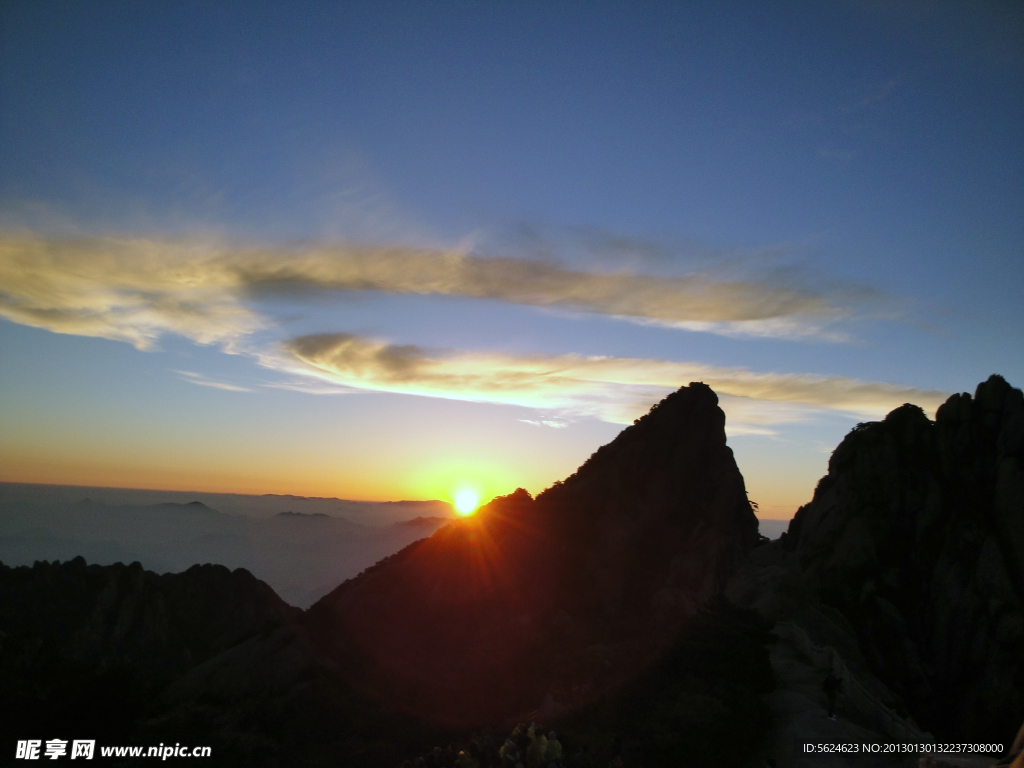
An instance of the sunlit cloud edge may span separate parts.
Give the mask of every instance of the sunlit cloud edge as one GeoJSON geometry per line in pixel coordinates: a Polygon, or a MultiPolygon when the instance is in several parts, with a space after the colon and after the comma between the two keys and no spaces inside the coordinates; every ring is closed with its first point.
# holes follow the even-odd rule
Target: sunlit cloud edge
{"type": "Polygon", "coordinates": [[[162,333],[176,334],[201,344],[219,344],[231,352],[242,338],[275,325],[271,318],[253,308],[255,300],[287,296],[291,301],[326,291],[430,295],[470,298],[731,336],[769,337],[847,342],[850,336],[832,327],[857,315],[856,298],[768,280],[745,279],[725,280],[698,273],[676,276],[566,269],[549,262],[512,257],[484,257],[469,252],[465,243],[451,249],[333,243],[287,247],[266,245],[246,246],[210,239],[165,239],[123,236],[58,238],[28,232],[0,233],[0,315],[14,322],[60,333],[106,338],[130,343],[140,349],[154,349],[162,333]]]}
{"type": "Polygon", "coordinates": [[[629,423],[669,392],[690,381],[703,381],[715,389],[730,420],[732,434],[771,435],[771,425],[812,421],[826,414],[841,414],[849,418],[876,419],[907,401],[933,411],[949,393],[844,377],[752,372],[748,370],[662,360],[569,355],[508,355],[445,350],[431,351],[408,345],[398,346],[349,334],[322,334],[290,340],[262,360],[264,365],[363,390],[526,407],[549,414],[552,420],[586,416],[614,423],[629,423]]]}

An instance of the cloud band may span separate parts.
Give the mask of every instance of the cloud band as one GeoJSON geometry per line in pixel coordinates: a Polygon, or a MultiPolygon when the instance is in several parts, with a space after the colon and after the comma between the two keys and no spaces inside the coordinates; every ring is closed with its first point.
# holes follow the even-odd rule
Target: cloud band
{"type": "Polygon", "coordinates": [[[486,258],[452,250],[337,245],[287,249],[234,247],[206,241],[114,237],[65,239],[10,233],[0,237],[0,316],[16,322],[57,332],[122,340],[142,349],[151,348],[162,333],[179,334],[200,343],[227,343],[267,326],[270,321],[251,308],[251,299],[282,294],[306,294],[324,291],[446,295],[577,311],[733,335],[747,328],[754,335],[785,336],[819,335],[821,325],[848,315],[849,311],[832,299],[808,289],[744,281],[719,281],[699,274],[672,277],[568,270],[547,262],[515,258],[486,258]]]}
{"type": "Polygon", "coordinates": [[[432,351],[409,345],[393,345],[347,333],[307,335],[285,342],[282,367],[352,388],[514,405],[596,417],[615,423],[629,423],[668,391],[695,379],[705,382],[725,398],[745,399],[747,404],[734,402],[730,407],[750,424],[799,419],[794,407],[837,410],[871,419],[909,401],[934,410],[945,398],[947,393],[842,377],[825,377],[802,374],[757,373],[741,368],[725,368],[692,363],[632,358],[607,357],[516,355],[451,351],[432,351]],[[753,400],[763,404],[760,409],[750,407],[753,400]]]}

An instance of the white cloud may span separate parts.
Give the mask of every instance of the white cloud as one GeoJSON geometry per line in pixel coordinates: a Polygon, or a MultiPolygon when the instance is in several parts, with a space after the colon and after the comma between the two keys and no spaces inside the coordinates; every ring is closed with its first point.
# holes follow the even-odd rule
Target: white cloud
{"type": "Polygon", "coordinates": [[[537,420],[529,419],[518,419],[518,421],[535,426],[546,426],[552,428],[564,428],[568,426],[568,422],[563,420],[555,419],[541,419],[537,420]]]}
{"type": "Polygon", "coordinates": [[[60,333],[106,338],[130,343],[140,349],[151,349],[162,334],[175,333],[202,344],[228,344],[265,326],[267,321],[243,305],[232,292],[230,277],[214,266],[215,256],[207,247],[139,239],[54,240],[30,236],[0,236],[0,315],[14,322],[60,333]]]}
{"type": "Polygon", "coordinates": [[[398,246],[317,245],[302,248],[242,247],[206,240],[105,237],[60,239],[27,234],[0,234],[0,315],[15,322],[57,332],[122,340],[142,349],[151,349],[163,333],[177,334],[202,344],[220,343],[229,348],[240,339],[271,324],[250,306],[252,298],[281,295],[298,298],[325,291],[447,295],[596,314],[723,334],[842,339],[825,327],[852,314],[847,304],[857,300],[837,290],[827,294],[796,285],[748,280],[722,280],[699,274],[669,277],[621,272],[573,271],[542,261],[514,258],[483,258],[459,249],[444,250],[398,246]]]}
{"type": "MultiPolygon", "coordinates": [[[[721,394],[733,434],[772,434],[771,424],[813,418],[817,408],[874,418],[909,400],[930,409],[938,405],[944,393],[839,377],[767,373],[682,362],[633,358],[525,355],[427,350],[343,334],[296,337],[274,352],[245,340],[273,323],[253,308],[253,299],[283,295],[300,300],[325,291],[437,294],[604,315],[636,322],[732,335],[849,340],[830,326],[855,314],[847,305],[873,301],[872,292],[857,287],[818,292],[788,284],[777,274],[767,282],[715,279],[701,273],[671,278],[623,272],[571,271],[543,261],[514,258],[482,258],[461,249],[317,245],[302,248],[242,247],[212,240],[103,237],[58,239],[23,233],[0,235],[0,318],[56,332],[116,339],[150,350],[165,333],[254,355],[265,365],[295,374],[289,380],[265,385],[321,395],[371,390],[525,406],[550,413],[536,421],[553,428],[564,425],[559,416],[589,416],[628,424],[668,392],[690,381],[704,381],[721,394]]],[[[234,391],[248,389],[182,371],[191,383],[234,391]]]]}
{"type": "Polygon", "coordinates": [[[251,392],[254,391],[248,388],[219,381],[210,379],[203,375],[195,372],[176,370],[175,372],[182,376],[185,381],[194,384],[228,391],[241,392],[251,392]]]}
{"type": "Polygon", "coordinates": [[[615,423],[629,423],[673,389],[691,381],[704,381],[720,395],[723,407],[733,420],[732,434],[769,434],[771,424],[804,421],[823,411],[839,411],[862,418],[877,418],[905,402],[914,402],[931,411],[945,399],[946,393],[841,377],[753,372],[742,368],[726,368],[693,363],[634,358],[522,355],[453,351],[433,351],[410,345],[396,345],[340,332],[299,337],[284,344],[281,355],[264,359],[267,365],[359,389],[522,406],[558,413],[591,416],[615,423]]]}

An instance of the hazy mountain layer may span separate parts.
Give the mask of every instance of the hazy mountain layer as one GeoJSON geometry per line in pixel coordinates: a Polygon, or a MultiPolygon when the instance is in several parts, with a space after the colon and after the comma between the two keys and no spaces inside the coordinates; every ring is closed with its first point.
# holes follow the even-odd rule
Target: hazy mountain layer
{"type": "Polygon", "coordinates": [[[453,517],[453,510],[449,503],[437,500],[376,502],[340,499],[332,497],[314,497],[274,494],[259,495],[194,491],[176,491],[145,489],[55,485],[0,482],[0,510],[5,513],[34,508],[66,508],[83,501],[99,502],[108,506],[146,507],[164,503],[186,504],[196,500],[226,514],[257,518],[269,518],[284,512],[307,514],[322,514],[369,526],[382,526],[419,517],[453,517]]]}
{"type": "Polygon", "coordinates": [[[103,564],[140,562],[146,569],[161,573],[184,571],[196,564],[219,563],[232,569],[245,568],[272,586],[287,603],[305,608],[340,583],[415,540],[428,536],[450,520],[451,506],[442,502],[348,502],[335,499],[304,499],[300,497],[210,494],[30,485],[0,483],[0,560],[10,565],[31,564],[37,560],[68,560],[81,555],[90,563],[103,564]],[[339,510],[352,513],[359,519],[377,522],[373,526],[337,516],[339,510]],[[232,513],[210,506],[210,502],[223,503],[232,513]]]}

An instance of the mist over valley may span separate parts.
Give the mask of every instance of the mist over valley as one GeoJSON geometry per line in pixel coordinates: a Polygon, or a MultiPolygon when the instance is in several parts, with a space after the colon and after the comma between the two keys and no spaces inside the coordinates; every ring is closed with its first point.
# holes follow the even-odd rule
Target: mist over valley
{"type": "Polygon", "coordinates": [[[89,562],[102,565],[139,561],[145,569],[159,573],[179,573],[196,564],[217,563],[233,569],[244,568],[271,586],[286,602],[304,609],[342,582],[450,521],[454,513],[449,503],[438,501],[370,502],[290,496],[226,494],[0,483],[0,560],[9,565],[30,565],[37,560],[69,560],[81,555],[89,562]]]}

